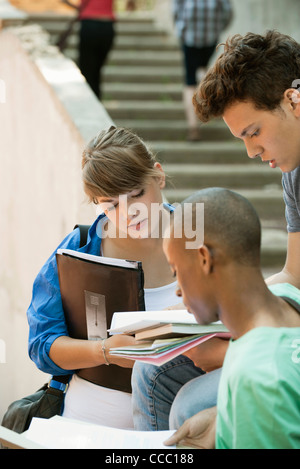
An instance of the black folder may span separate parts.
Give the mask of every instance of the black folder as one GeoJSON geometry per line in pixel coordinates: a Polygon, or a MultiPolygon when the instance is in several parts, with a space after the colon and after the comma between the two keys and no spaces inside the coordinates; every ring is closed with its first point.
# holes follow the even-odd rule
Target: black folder
{"type": "MultiPolygon", "coordinates": [[[[57,251],[56,257],[61,295],[63,308],[70,337],[78,339],[93,340],[107,337],[107,331],[110,327],[114,312],[129,311],[145,311],[144,294],[144,278],[141,261],[127,261],[91,255],[65,249],[57,251]]],[[[103,365],[96,367],[77,370],[76,373],[82,378],[99,385],[120,391],[131,392],[131,369],[124,368],[113,365],[103,365]]]]}

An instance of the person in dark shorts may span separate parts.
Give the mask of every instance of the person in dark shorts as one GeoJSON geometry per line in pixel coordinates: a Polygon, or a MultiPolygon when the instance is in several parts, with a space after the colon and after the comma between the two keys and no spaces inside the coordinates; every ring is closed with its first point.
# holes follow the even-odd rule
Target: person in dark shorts
{"type": "Polygon", "coordinates": [[[214,52],[221,33],[228,25],[232,18],[232,9],[230,0],[217,0],[208,2],[204,0],[173,0],[173,10],[176,30],[182,46],[185,75],[184,81],[183,100],[188,129],[187,139],[191,141],[196,141],[200,139],[200,135],[198,127],[198,122],[191,104],[196,88],[204,73],[206,72],[208,63],[214,52]]]}

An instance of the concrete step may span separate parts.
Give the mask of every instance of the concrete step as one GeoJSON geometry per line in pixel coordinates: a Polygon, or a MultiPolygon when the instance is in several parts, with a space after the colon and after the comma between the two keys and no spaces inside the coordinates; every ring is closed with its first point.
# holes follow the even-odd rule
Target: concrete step
{"type": "Polygon", "coordinates": [[[128,119],[138,119],[156,120],[159,115],[159,119],[165,119],[170,121],[177,120],[183,120],[185,117],[182,101],[178,102],[146,101],[148,102],[139,101],[110,100],[111,101],[103,101],[103,104],[113,120],[128,119]]]}
{"type": "MultiPolygon", "coordinates": [[[[182,62],[181,54],[179,51],[161,52],[145,50],[125,50],[113,49],[109,54],[106,66],[143,67],[150,67],[154,68],[161,67],[182,67],[182,62]]],[[[68,45],[64,52],[67,57],[76,62],[78,58],[78,39],[73,36],[73,40],[72,38],[68,40],[68,45]],[[73,41],[71,46],[71,39],[73,41]]],[[[58,35],[52,37],[51,42],[54,46],[58,40],[58,35]]]]}
{"type": "Polygon", "coordinates": [[[182,66],[182,57],[180,51],[167,51],[161,50],[160,52],[156,51],[140,50],[129,51],[123,50],[112,50],[109,56],[108,65],[127,66],[144,66],[153,67],[182,66]]]}
{"type": "MultiPolygon", "coordinates": [[[[115,29],[118,34],[126,36],[140,36],[147,37],[145,36],[158,37],[166,37],[168,34],[165,29],[158,27],[154,22],[153,18],[149,18],[131,19],[120,16],[115,25],[115,29]]],[[[47,31],[51,34],[60,34],[66,30],[73,18],[73,15],[45,14],[30,14],[27,20],[26,24],[39,24],[47,31]]],[[[78,33],[80,27],[80,23],[76,22],[73,27],[72,32],[74,33],[78,33]]]]}
{"type": "Polygon", "coordinates": [[[148,36],[160,38],[161,37],[165,37],[168,35],[167,31],[153,22],[144,23],[134,22],[128,22],[130,21],[125,22],[121,20],[116,22],[115,28],[117,33],[124,36],[141,36],[145,37],[148,36]]]}
{"type": "MultiPolygon", "coordinates": [[[[113,50],[120,51],[131,51],[131,53],[138,51],[148,51],[165,52],[169,51],[178,55],[180,48],[177,39],[173,36],[167,33],[165,29],[157,26],[151,12],[133,12],[129,14],[126,13],[118,15],[115,27],[116,31],[116,36],[113,50]]],[[[74,16],[73,14],[44,13],[30,14],[26,24],[40,24],[51,36],[50,43],[56,44],[60,36],[68,27],[74,16]]],[[[80,24],[78,22],[73,25],[72,31],[68,38],[65,53],[67,57],[77,62],[78,58],[78,48],[80,24]]],[[[118,58],[112,62],[118,64],[118,58]]],[[[148,64],[153,64],[148,58],[148,64]]],[[[129,58],[131,64],[133,59],[129,58]]],[[[121,64],[125,63],[123,58],[121,64]]],[[[169,61],[173,62],[170,57],[169,61]]]]}
{"type": "Polygon", "coordinates": [[[196,190],[200,187],[215,186],[233,189],[260,189],[263,191],[269,189],[275,190],[280,192],[282,190],[281,181],[282,176],[280,170],[273,171],[267,166],[240,164],[233,165],[219,164],[165,164],[164,169],[169,179],[169,187],[173,187],[177,189],[182,189],[187,188],[196,190]]]}
{"type": "Polygon", "coordinates": [[[148,144],[157,156],[158,160],[165,165],[167,163],[172,163],[176,164],[180,163],[193,164],[226,164],[231,165],[235,164],[254,165],[260,165],[260,161],[248,158],[244,144],[235,139],[231,140],[204,142],[166,141],[155,141],[147,142],[148,144]]]}
{"type": "MultiPolygon", "coordinates": [[[[117,21],[128,24],[136,24],[134,23],[143,24],[154,24],[154,16],[152,12],[142,11],[136,11],[134,12],[117,12],[116,17],[117,21]]],[[[68,12],[59,12],[55,11],[35,12],[32,11],[28,13],[29,18],[34,21],[38,22],[43,21],[59,22],[63,21],[66,22],[70,20],[75,17],[75,12],[71,10],[68,12]]]]}
{"type": "Polygon", "coordinates": [[[285,263],[286,255],[286,247],[282,246],[277,246],[271,247],[267,246],[263,246],[261,250],[261,265],[263,270],[267,268],[269,269],[273,266],[278,268],[274,271],[274,273],[279,272],[281,271],[285,263]]]}
{"type": "MultiPolygon", "coordinates": [[[[239,189],[231,188],[248,199],[256,209],[258,214],[261,219],[271,221],[269,222],[283,224],[285,219],[285,207],[283,199],[282,190],[280,189],[266,189],[262,190],[258,189],[239,189]]],[[[180,202],[195,192],[195,189],[188,188],[180,189],[173,188],[171,189],[165,189],[164,194],[167,200],[171,203],[180,202]]],[[[199,183],[197,190],[211,186],[205,182],[199,183]]]]}
{"type": "MultiPolygon", "coordinates": [[[[262,249],[261,262],[263,269],[278,266],[277,273],[283,268],[285,261],[286,257],[287,241],[287,234],[286,229],[272,229],[262,226],[262,249]]],[[[276,271],[272,273],[276,273],[276,271]]]]}
{"type": "MultiPolygon", "coordinates": [[[[143,49],[135,51],[136,50],[125,50],[113,49],[108,56],[107,66],[144,67],[151,67],[155,68],[160,67],[182,67],[182,59],[180,51],[151,51],[143,49]]],[[[68,45],[64,52],[65,55],[72,60],[77,61],[78,53],[78,38],[73,35],[68,41],[68,45]]],[[[54,46],[58,40],[59,36],[57,35],[52,36],[51,42],[54,46]]]]}
{"type": "Polygon", "coordinates": [[[103,84],[103,97],[104,101],[116,100],[135,101],[141,100],[146,101],[159,101],[163,103],[173,101],[182,102],[182,94],[183,84],[166,84],[163,86],[159,83],[146,84],[142,83],[123,83],[120,87],[120,83],[109,83],[107,82],[103,84]]]}
{"type": "MultiPolygon", "coordinates": [[[[115,38],[113,48],[113,50],[120,51],[142,51],[157,52],[157,53],[170,51],[171,52],[179,52],[180,48],[177,41],[171,37],[167,36],[144,36],[139,36],[138,41],[136,36],[125,35],[125,36],[120,33],[118,33],[115,38]]],[[[79,30],[77,27],[69,36],[67,44],[69,49],[77,49],[79,42],[79,30]]],[[[50,30],[51,36],[51,43],[54,44],[58,39],[61,32],[59,33],[50,30]]]]}
{"type": "MultiPolygon", "coordinates": [[[[147,120],[114,119],[117,126],[124,127],[132,130],[145,140],[155,142],[164,140],[174,142],[185,141],[187,134],[187,126],[186,121],[178,120],[171,121],[159,119],[147,120]]],[[[233,140],[233,136],[222,121],[215,121],[201,126],[201,130],[204,141],[219,142],[229,140],[233,140]]]]}
{"type": "Polygon", "coordinates": [[[106,66],[103,71],[103,82],[111,83],[112,82],[123,84],[124,83],[159,83],[163,85],[168,84],[179,84],[183,83],[183,69],[181,66],[175,67],[151,67],[127,66],[129,67],[121,66],[106,66]]]}
{"type": "Polygon", "coordinates": [[[171,36],[167,35],[156,36],[145,36],[141,35],[138,39],[134,36],[118,34],[115,39],[114,49],[119,50],[146,50],[159,52],[164,51],[179,51],[180,47],[177,40],[171,36]]]}
{"type": "MultiPolygon", "coordinates": [[[[165,195],[170,202],[179,202],[196,190],[206,187],[216,186],[227,187],[243,194],[252,202],[262,220],[263,230],[262,266],[267,276],[282,269],[286,255],[286,231],[281,183],[281,174],[257,161],[250,160],[242,143],[234,139],[221,119],[202,126],[203,141],[190,143],[185,141],[187,130],[182,104],[183,71],[181,52],[177,40],[169,35],[161,28],[156,27],[151,16],[130,14],[126,16],[121,15],[116,24],[117,33],[114,46],[103,74],[104,100],[105,107],[117,125],[133,129],[148,142],[164,165],[165,171],[170,177],[165,195]]],[[[51,35],[51,42],[55,43],[70,21],[70,15],[31,15],[30,22],[41,24],[51,35]]],[[[68,46],[65,54],[74,61],[78,62],[78,40],[79,24],[77,23],[68,41],[68,46]]]]}

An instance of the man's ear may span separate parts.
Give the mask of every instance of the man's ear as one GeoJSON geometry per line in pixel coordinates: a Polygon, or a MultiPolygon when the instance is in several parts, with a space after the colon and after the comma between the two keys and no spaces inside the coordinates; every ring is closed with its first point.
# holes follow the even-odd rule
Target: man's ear
{"type": "Polygon", "coordinates": [[[296,117],[300,117],[300,93],[298,89],[290,88],[291,89],[287,89],[284,93],[284,101],[290,105],[296,117]]]}
{"type": "Polygon", "coordinates": [[[212,250],[210,249],[204,244],[198,250],[200,265],[205,275],[209,275],[213,270],[214,258],[213,260],[212,250]]]}

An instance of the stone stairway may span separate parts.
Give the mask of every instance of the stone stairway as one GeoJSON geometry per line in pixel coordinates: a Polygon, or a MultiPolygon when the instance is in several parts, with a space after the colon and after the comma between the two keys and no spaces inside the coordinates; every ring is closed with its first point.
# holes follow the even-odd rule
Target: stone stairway
{"type": "MultiPolygon", "coordinates": [[[[246,196],[255,206],[262,220],[263,232],[263,250],[262,263],[266,275],[276,271],[284,264],[286,249],[286,231],[281,183],[281,174],[279,170],[272,170],[258,161],[252,161],[248,158],[243,144],[232,137],[222,120],[218,120],[201,126],[203,141],[196,143],[186,143],[186,124],[181,100],[183,71],[180,51],[176,40],[155,24],[150,14],[121,17],[117,24],[117,36],[114,47],[104,71],[103,104],[116,124],[133,130],[146,140],[157,154],[169,177],[169,182],[164,194],[170,202],[179,202],[191,193],[204,187],[215,186],[230,188],[246,196]]],[[[30,18],[30,22],[39,23],[50,33],[54,44],[70,17],[53,15],[35,15],[30,18]]],[[[65,55],[77,62],[78,25],[76,26],[68,44],[65,55]]]]}

